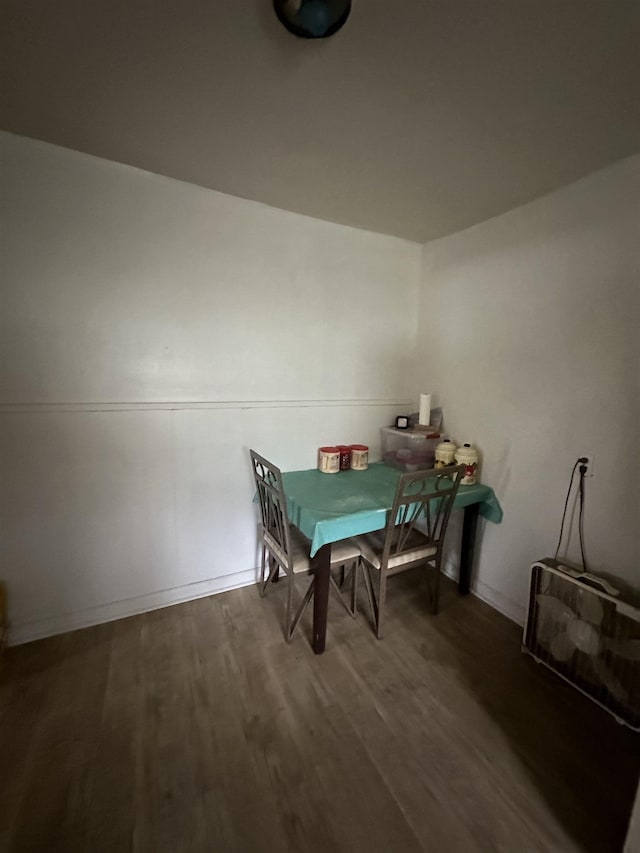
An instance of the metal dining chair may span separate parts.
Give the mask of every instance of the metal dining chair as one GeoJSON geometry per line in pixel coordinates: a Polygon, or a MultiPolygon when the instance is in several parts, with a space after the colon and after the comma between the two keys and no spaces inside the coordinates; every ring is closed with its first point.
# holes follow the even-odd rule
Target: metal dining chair
{"type": "Polygon", "coordinates": [[[441,564],[445,536],[451,511],[464,471],[464,465],[407,473],[400,477],[385,530],[354,537],[361,552],[361,564],[367,593],[377,637],[382,639],[388,578],[399,573],[421,565],[435,569],[431,599],[432,612],[437,614],[439,595],[441,564]],[[376,596],[374,579],[377,574],[379,591],[376,596]]]}
{"type": "MultiPolygon", "coordinates": [[[[286,576],[287,594],[285,637],[290,641],[297,625],[313,595],[313,577],[311,573],[310,541],[288,520],[286,499],[280,469],[256,452],[250,450],[253,471],[261,513],[261,558],[260,595],[265,596],[270,583],[276,581],[281,569],[286,576]],[[292,617],[294,597],[295,578],[303,575],[311,578],[292,617]]],[[[338,593],[341,602],[353,618],[356,614],[355,599],[357,583],[357,574],[360,552],[352,539],[332,544],[331,570],[339,569],[339,582],[332,575],[330,579],[332,588],[338,593]],[[345,574],[351,572],[351,607],[345,601],[342,592],[344,586],[345,574]]]]}

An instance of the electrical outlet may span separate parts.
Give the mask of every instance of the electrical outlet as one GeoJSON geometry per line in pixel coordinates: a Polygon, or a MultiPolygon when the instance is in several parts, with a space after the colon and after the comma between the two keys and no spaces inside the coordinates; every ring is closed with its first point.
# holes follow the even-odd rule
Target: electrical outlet
{"type": "Polygon", "coordinates": [[[584,476],[592,478],[594,475],[594,458],[592,454],[582,454],[580,458],[584,458],[588,461],[582,464],[586,464],[587,468],[586,475],[584,476]]]}

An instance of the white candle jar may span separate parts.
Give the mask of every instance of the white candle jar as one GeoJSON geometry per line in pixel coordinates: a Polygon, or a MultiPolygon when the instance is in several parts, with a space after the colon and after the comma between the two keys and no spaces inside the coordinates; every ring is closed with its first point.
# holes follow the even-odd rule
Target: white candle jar
{"type": "Polygon", "coordinates": [[[459,464],[465,465],[465,474],[461,481],[461,485],[471,485],[477,483],[476,474],[479,462],[479,457],[478,452],[470,443],[465,443],[455,451],[455,461],[459,464]]]}
{"type": "Polygon", "coordinates": [[[445,439],[437,445],[435,449],[435,467],[438,468],[449,466],[454,464],[455,460],[456,445],[449,439],[445,439]]]}
{"type": "Polygon", "coordinates": [[[366,470],[368,467],[368,446],[362,445],[351,445],[351,469],[359,471],[366,470]]]}
{"type": "Polygon", "coordinates": [[[318,448],[318,470],[326,474],[338,473],[340,470],[340,451],[339,447],[327,446],[318,448]]]}

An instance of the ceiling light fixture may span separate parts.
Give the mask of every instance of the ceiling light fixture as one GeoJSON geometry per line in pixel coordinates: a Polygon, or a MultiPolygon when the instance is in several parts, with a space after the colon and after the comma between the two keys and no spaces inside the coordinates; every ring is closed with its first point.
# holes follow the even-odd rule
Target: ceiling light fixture
{"type": "Polygon", "coordinates": [[[325,38],[331,36],[341,28],[348,18],[351,7],[351,0],[274,0],[274,9],[279,20],[290,32],[302,38],[313,39],[325,38]]]}

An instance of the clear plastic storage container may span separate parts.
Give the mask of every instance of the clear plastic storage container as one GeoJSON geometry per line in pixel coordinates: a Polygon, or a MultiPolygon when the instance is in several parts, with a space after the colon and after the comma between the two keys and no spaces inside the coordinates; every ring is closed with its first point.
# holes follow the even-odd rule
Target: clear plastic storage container
{"type": "Polygon", "coordinates": [[[383,462],[404,471],[413,471],[433,468],[435,464],[435,449],[441,440],[441,436],[436,433],[426,433],[422,431],[407,429],[398,429],[394,427],[381,427],[381,433],[383,462]]]}

